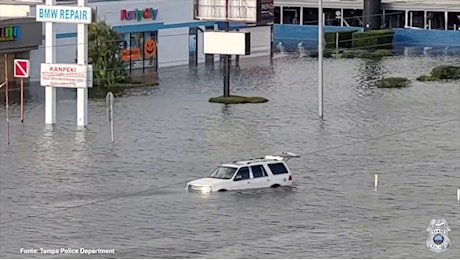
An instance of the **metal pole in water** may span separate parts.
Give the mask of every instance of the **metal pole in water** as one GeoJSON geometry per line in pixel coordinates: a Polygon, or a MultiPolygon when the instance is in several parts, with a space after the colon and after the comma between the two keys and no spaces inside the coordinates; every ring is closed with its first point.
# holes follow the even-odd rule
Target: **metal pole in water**
{"type": "Polygon", "coordinates": [[[377,191],[378,185],[378,174],[375,174],[374,177],[374,190],[377,191]]]}
{"type": "Polygon", "coordinates": [[[111,140],[113,144],[114,142],[114,131],[113,114],[113,108],[114,96],[112,92],[108,92],[106,96],[107,109],[108,113],[108,118],[110,123],[111,133],[111,140]]]}
{"type": "Polygon", "coordinates": [[[457,201],[460,202],[460,189],[457,189],[457,201]]]}
{"type": "Polygon", "coordinates": [[[7,63],[8,58],[8,54],[5,54],[5,60],[4,64],[5,68],[5,99],[6,117],[6,124],[7,140],[7,144],[10,145],[10,137],[9,110],[9,88],[8,69],[8,61],[7,63]]]}
{"type": "Polygon", "coordinates": [[[318,0],[318,84],[319,106],[319,116],[322,120],[323,116],[323,28],[323,22],[324,24],[323,17],[323,0],[318,0]]]}
{"type": "MultiPolygon", "coordinates": [[[[223,78],[224,84],[224,89],[223,96],[225,97],[229,97],[230,95],[230,59],[231,55],[224,55],[224,80],[223,78]]],[[[226,21],[225,24],[225,32],[229,32],[230,30],[230,25],[228,21],[226,21]]]]}

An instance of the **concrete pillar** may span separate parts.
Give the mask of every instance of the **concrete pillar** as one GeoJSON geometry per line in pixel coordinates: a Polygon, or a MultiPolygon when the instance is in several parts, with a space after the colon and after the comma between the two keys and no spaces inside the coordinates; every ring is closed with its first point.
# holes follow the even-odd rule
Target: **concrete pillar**
{"type": "Polygon", "coordinates": [[[280,6],[280,24],[284,24],[284,7],[282,6],[280,6]]]}
{"type": "Polygon", "coordinates": [[[427,22],[428,24],[427,19],[427,10],[424,10],[424,29],[427,29],[427,22]]]}
{"type": "Polygon", "coordinates": [[[369,30],[373,30],[380,29],[381,27],[381,0],[364,0],[363,13],[363,26],[365,31],[369,30]]]}
{"type": "Polygon", "coordinates": [[[304,21],[303,16],[304,11],[303,13],[303,7],[300,7],[299,22],[300,25],[303,25],[303,19],[304,21]]]}
{"type": "Polygon", "coordinates": [[[341,22],[340,20],[341,24],[341,27],[345,26],[344,25],[344,10],[345,9],[341,8],[341,16],[340,14],[341,22]]]}
{"type": "Polygon", "coordinates": [[[409,24],[410,27],[413,27],[413,11],[410,11],[409,24]]]}
{"type": "MultiPolygon", "coordinates": [[[[88,65],[88,41],[87,43],[88,35],[88,24],[77,24],[77,42],[78,46],[77,51],[77,64],[82,65],[88,65]]],[[[88,88],[87,87],[83,88],[77,88],[77,126],[86,126],[88,123],[88,88]]],[[[87,0],[78,0],[78,6],[83,7],[87,6],[87,0]]]]}
{"type": "MultiPolygon", "coordinates": [[[[50,22],[45,22],[45,62],[51,64],[56,63],[56,38],[54,24],[50,22]]],[[[45,86],[45,124],[52,125],[56,123],[56,88],[49,86],[45,86]]],[[[56,5],[56,0],[46,0],[46,5],[52,6],[56,5]]]]}
{"type": "Polygon", "coordinates": [[[403,26],[408,27],[409,25],[409,10],[405,10],[405,18],[404,23],[405,25],[403,26]]]}
{"type": "Polygon", "coordinates": [[[448,30],[448,13],[447,9],[444,13],[445,28],[445,30],[448,30]]]}

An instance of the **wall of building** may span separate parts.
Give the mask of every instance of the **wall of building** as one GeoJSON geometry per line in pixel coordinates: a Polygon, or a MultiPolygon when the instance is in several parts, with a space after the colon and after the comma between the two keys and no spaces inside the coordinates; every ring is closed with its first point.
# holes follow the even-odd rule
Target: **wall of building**
{"type": "MultiPolygon", "coordinates": [[[[120,30],[127,33],[158,31],[157,47],[158,49],[158,66],[161,67],[179,65],[188,63],[189,39],[189,27],[197,22],[193,20],[193,2],[188,0],[177,0],[173,1],[163,0],[159,0],[149,1],[141,0],[139,1],[124,1],[102,2],[91,3],[90,6],[97,8],[97,18],[104,21],[116,30],[120,30]],[[151,8],[159,11],[154,19],[133,19],[131,20],[121,19],[121,10],[132,11],[136,9],[143,10],[146,8],[151,8]]],[[[75,63],[77,47],[77,39],[76,37],[77,25],[69,24],[55,24],[56,38],[56,63],[75,63]]],[[[31,52],[31,60],[35,63],[31,66],[37,66],[45,60],[45,51],[42,45],[39,49],[31,52]]],[[[32,78],[39,78],[39,71],[32,71],[32,78]]],[[[200,55],[200,59],[205,60],[201,50],[200,55]]],[[[36,10],[32,10],[34,16],[36,10]]]]}
{"type": "Polygon", "coordinates": [[[269,56],[271,49],[271,26],[261,26],[259,27],[255,27],[243,28],[239,30],[242,32],[251,32],[250,40],[251,38],[251,55],[247,56],[242,56],[242,58],[249,58],[265,56],[269,56]]]}
{"type": "MultiPolygon", "coordinates": [[[[118,1],[96,2],[88,4],[96,8],[98,20],[102,20],[111,25],[113,29],[121,33],[125,33],[157,32],[157,47],[158,51],[157,56],[158,67],[165,67],[189,64],[189,52],[190,46],[189,27],[198,27],[202,30],[209,28],[217,29],[216,22],[204,22],[193,20],[193,1],[189,0],[138,0],[134,1],[118,1]],[[136,9],[143,10],[146,8],[151,8],[158,11],[155,19],[121,19],[121,14],[122,10],[131,11],[136,9]]],[[[77,25],[69,24],[55,24],[56,38],[56,63],[75,63],[77,46],[77,41],[76,37],[77,25]]],[[[247,28],[242,30],[251,32],[252,53],[251,57],[263,55],[270,55],[270,27],[262,27],[260,28],[247,28]]],[[[41,62],[45,61],[45,51],[42,44],[38,50],[31,52],[31,66],[39,68],[41,62]]],[[[198,60],[201,64],[205,59],[203,52],[203,33],[199,31],[197,36],[198,44],[198,60]]],[[[38,80],[39,76],[39,70],[31,70],[32,78],[38,80]]],[[[35,8],[31,8],[31,15],[35,16],[35,8]]],[[[214,59],[219,59],[217,54],[214,59]]]]}
{"type": "Polygon", "coordinates": [[[19,17],[28,16],[30,13],[30,5],[28,4],[23,5],[19,4],[1,4],[0,13],[0,17],[4,18],[7,17],[19,17]]]}

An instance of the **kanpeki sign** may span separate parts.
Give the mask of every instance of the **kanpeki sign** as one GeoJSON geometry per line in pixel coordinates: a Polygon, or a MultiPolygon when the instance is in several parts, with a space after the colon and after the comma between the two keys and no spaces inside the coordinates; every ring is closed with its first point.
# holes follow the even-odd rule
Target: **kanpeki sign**
{"type": "Polygon", "coordinates": [[[144,19],[156,20],[158,13],[159,9],[150,8],[146,8],[144,9],[138,9],[130,10],[122,9],[120,12],[120,19],[121,21],[128,20],[135,20],[140,21],[144,19]]]}

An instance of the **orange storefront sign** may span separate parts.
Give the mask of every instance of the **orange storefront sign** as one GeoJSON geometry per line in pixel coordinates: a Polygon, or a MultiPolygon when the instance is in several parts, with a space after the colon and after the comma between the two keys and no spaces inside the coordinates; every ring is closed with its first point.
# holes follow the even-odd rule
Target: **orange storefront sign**
{"type": "Polygon", "coordinates": [[[125,62],[128,62],[132,60],[140,60],[141,58],[141,52],[140,48],[130,48],[122,50],[121,55],[121,60],[125,62]]]}

